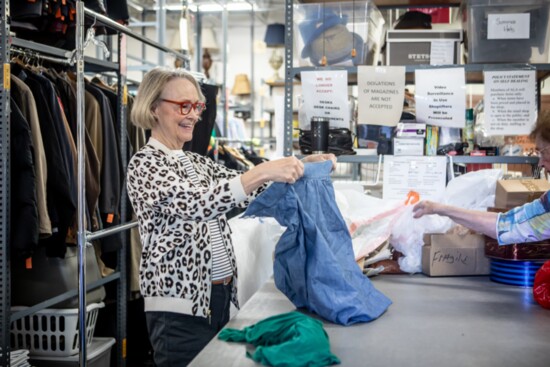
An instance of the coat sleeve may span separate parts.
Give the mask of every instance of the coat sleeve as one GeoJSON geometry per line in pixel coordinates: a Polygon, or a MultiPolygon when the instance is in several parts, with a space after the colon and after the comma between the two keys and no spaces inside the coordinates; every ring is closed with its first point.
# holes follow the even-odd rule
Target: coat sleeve
{"type": "Polygon", "coordinates": [[[497,221],[497,238],[500,245],[539,241],[550,238],[550,199],[547,191],[538,199],[534,201],[512,209],[505,213],[499,213],[497,221]]]}

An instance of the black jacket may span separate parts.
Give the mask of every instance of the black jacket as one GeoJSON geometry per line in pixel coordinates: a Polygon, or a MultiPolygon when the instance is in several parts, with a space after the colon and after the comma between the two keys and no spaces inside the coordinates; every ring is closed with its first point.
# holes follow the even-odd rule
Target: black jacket
{"type": "Polygon", "coordinates": [[[11,191],[10,240],[12,255],[18,259],[23,259],[31,256],[38,244],[39,234],[39,225],[35,185],[35,177],[33,149],[30,126],[13,99],[10,104],[11,108],[10,122],[11,136],[10,147],[11,177],[11,191]]]}

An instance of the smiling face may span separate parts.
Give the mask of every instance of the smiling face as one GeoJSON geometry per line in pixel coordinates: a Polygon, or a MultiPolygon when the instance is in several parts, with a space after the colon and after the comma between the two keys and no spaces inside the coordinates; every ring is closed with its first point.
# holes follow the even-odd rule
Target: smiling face
{"type": "Polygon", "coordinates": [[[166,85],[153,109],[153,115],[155,116],[157,123],[151,130],[152,137],[158,140],[172,150],[181,149],[185,143],[192,140],[194,125],[198,122],[200,115],[194,107],[187,115],[182,115],[180,106],[176,104],[165,101],[165,100],[176,101],[190,101],[194,103],[199,100],[199,95],[194,85],[188,80],[181,78],[176,78],[169,81],[166,85]]]}

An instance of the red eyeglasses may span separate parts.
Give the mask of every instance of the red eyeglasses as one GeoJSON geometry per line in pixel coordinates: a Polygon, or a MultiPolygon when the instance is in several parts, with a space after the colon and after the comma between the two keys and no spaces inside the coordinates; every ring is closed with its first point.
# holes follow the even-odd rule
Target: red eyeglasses
{"type": "Polygon", "coordinates": [[[204,102],[202,102],[198,101],[193,103],[193,102],[188,100],[182,101],[175,101],[166,99],[162,99],[160,100],[169,103],[178,105],[180,108],[180,114],[185,116],[189,114],[193,108],[193,111],[194,109],[196,113],[200,115],[204,111],[206,107],[204,102]]]}

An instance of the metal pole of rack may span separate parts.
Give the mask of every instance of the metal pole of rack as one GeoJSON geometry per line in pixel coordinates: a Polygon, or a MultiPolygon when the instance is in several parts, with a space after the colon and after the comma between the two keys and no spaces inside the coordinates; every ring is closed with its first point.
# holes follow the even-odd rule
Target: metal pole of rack
{"type": "Polygon", "coordinates": [[[83,51],[84,33],[84,3],[80,0],[76,0],[76,37],[75,41],[76,49],[75,60],[77,79],[76,93],[77,101],[77,147],[78,151],[77,178],[77,203],[78,234],[77,238],[78,246],[78,262],[79,292],[78,296],[79,304],[79,322],[80,332],[78,333],[79,341],[79,367],[86,367],[87,357],[86,313],[86,245],[87,241],[86,237],[85,218],[85,174],[84,169],[85,165],[85,133],[84,118],[85,114],[84,95],[84,55],[83,51]]]}
{"type": "MultiPolygon", "coordinates": [[[[166,6],[165,8],[166,0],[157,0],[158,9],[156,13],[157,15],[157,39],[160,44],[166,44],[165,40],[166,18],[166,6]]],[[[162,52],[158,52],[158,64],[161,66],[165,65],[165,54],[162,52]]]]}
{"type": "Polygon", "coordinates": [[[95,19],[96,22],[106,25],[110,28],[117,31],[127,35],[142,42],[155,48],[174,55],[175,56],[185,60],[189,60],[189,56],[182,53],[176,51],[150,39],[140,34],[136,33],[132,31],[128,28],[105,16],[84,7],[84,14],[89,17],[95,19]]]}
{"type": "Polygon", "coordinates": [[[251,99],[250,104],[250,109],[251,131],[251,138],[254,138],[255,122],[255,112],[254,108],[255,102],[255,69],[254,58],[255,60],[254,53],[254,39],[255,17],[255,13],[253,4],[249,2],[251,7],[250,18],[251,23],[250,30],[250,45],[251,49],[250,53],[251,71],[251,83],[252,85],[250,99],[251,99]]]}
{"type": "Polygon", "coordinates": [[[228,19],[227,0],[223,0],[222,24],[223,32],[223,69],[222,90],[222,94],[221,99],[223,111],[223,135],[228,137],[228,112],[227,89],[227,80],[228,46],[228,19]]]}
{"type": "Polygon", "coordinates": [[[137,226],[139,222],[135,221],[131,221],[133,222],[126,223],[119,225],[96,231],[87,235],[87,240],[90,242],[102,238],[110,236],[117,233],[122,232],[137,226]]]}
{"type": "Polygon", "coordinates": [[[291,156],[293,153],[292,129],[293,109],[293,81],[294,77],[293,64],[293,0],[285,0],[285,79],[284,116],[284,141],[281,142],[277,141],[276,144],[283,144],[283,152],[284,156],[291,156]]]}
{"type": "Polygon", "coordinates": [[[8,37],[10,29],[9,14],[10,2],[7,0],[0,4],[0,28],[3,35],[0,41],[0,54],[3,71],[0,77],[1,82],[0,95],[0,119],[2,122],[0,125],[0,350],[0,366],[8,366],[10,359],[10,310],[11,306],[10,291],[10,286],[11,282],[10,277],[9,235],[10,221],[10,129],[9,125],[10,107],[10,37],[8,37]]]}
{"type": "MultiPolygon", "coordinates": [[[[127,270],[127,259],[129,256],[129,251],[127,231],[121,231],[121,238],[123,248],[118,251],[117,262],[118,270],[121,276],[117,284],[117,342],[117,349],[118,367],[126,367],[126,362],[127,350],[126,346],[127,342],[127,303],[128,299],[127,270]]],[[[128,94],[126,82],[127,72],[127,36],[124,34],[119,34],[118,41],[118,49],[119,73],[117,89],[117,104],[120,127],[120,149],[123,172],[127,172],[127,163],[128,159],[127,148],[127,137],[125,133],[127,130],[127,114],[128,94]]],[[[120,222],[123,224],[117,228],[120,230],[135,226],[137,222],[126,224],[127,216],[127,192],[126,185],[123,185],[121,194],[120,213],[120,222]]]]}

